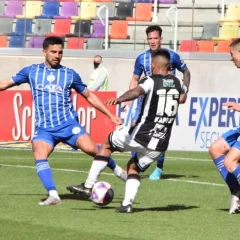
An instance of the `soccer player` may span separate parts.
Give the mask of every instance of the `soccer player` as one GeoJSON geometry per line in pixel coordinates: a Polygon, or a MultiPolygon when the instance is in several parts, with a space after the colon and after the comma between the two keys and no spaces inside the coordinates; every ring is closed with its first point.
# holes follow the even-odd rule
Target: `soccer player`
{"type": "MultiPolygon", "coordinates": [[[[224,134],[213,143],[210,145],[209,152],[211,157],[217,169],[224,180],[228,186],[231,194],[231,198],[229,214],[237,213],[240,209],[240,187],[239,183],[240,179],[240,166],[239,162],[240,156],[240,127],[229,130],[229,131],[224,134]]],[[[230,47],[230,51],[232,59],[236,66],[236,67],[240,68],[240,39],[236,39],[231,43],[230,47]]],[[[227,102],[222,105],[229,107],[227,109],[233,110],[240,111],[240,105],[234,102],[227,102]]]]}
{"type": "Polygon", "coordinates": [[[170,52],[164,49],[158,49],[152,53],[152,59],[151,66],[153,75],[142,78],[139,82],[138,86],[128,91],[116,99],[110,99],[105,102],[109,105],[119,104],[123,102],[135,99],[140,96],[143,95],[142,109],[137,124],[131,128],[122,127],[112,132],[102,145],[100,150],[95,157],[90,170],[87,180],[79,188],[79,193],[88,198],[91,194],[92,188],[96,182],[101,172],[107,165],[108,160],[112,152],[117,151],[123,152],[126,151],[136,151],[136,155],[129,160],[127,169],[128,175],[125,190],[125,198],[117,212],[128,213],[132,212],[132,205],[140,185],[140,179],[139,172],[147,169],[153,161],[157,160],[161,153],[166,151],[168,146],[172,127],[174,121],[178,110],[179,101],[181,94],[185,94],[187,90],[182,81],[173,75],[168,73],[168,69],[170,64],[170,52]]]}
{"type": "MultiPolygon", "coordinates": [[[[129,89],[136,87],[142,74],[146,76],[151,75],[151,53],[156,50],[161,48],[162,34],[162,30],[160,26],[156,25],[151,26],[147,27],[146,32],[148,44],[150,49],[146,51],[138,56],[135,62],[134,72],[130,84],[129,89]]],[[[170,66],[169,70],[175,75],[176,69],[183,73],[183,81],[186,87],[189,88],[190,80],[190,72],[187,66],[177,53],[171,50],[167,50],[170,54],[170,66]]],[[[150,180],[159,180],[163,172],[163,167],[165,156],[164,152],[160,156],[157,162],[157,166],[153,173],[149,177],[150,180]]],[[[136,112],[134,116],[133,123],[136,122],[137,117],[141,110],[141,107],[138,106],[136,112]]],[[[187,93],[182,95],[180,99],[180,103],[184,103],[187,97],[187,93]]],[[[134,155],[134,152],[131,154],[134,155]]]]}
{"type": "MultiPolygon", "coordinates": [[[[73,108],[71,97],[71,90],[73,89],[80,94],[93,106],[106,115],[117,125],[121,125],[121,119],[113,115],[97,97],[95,94],[88,90],[78,74],[72,69],[60,65],[63,54],[63,42],[61,38],[57,37],[47,37],[43,43],[43,54],[45,58],[45,62],[40,64],[34,64],[23,69],[9,80],[0,81],[0,90],[3,91],[13,86],[25,83],[29,83],[31,88],[35,109],[35,118],[36,126],[35,133],[32,139],[32,149],[35,160],[38,175],[42,184],[48,192],[49,196],[46,200],[39,203],[39,205],[54,205],[61,202],[60,198],[56,190],[56,187],[52,176],[52,172],[48,162],[48,158],[56,145],[60,142],[66,143],[74,148],[80,149],[91,156],[95,156],[98,150],[96,145],[92,140],[85,130],[77,121],[77,113],[73,108]]],[[[126,173],[110,159],[109,164],[117,176],[126,180],[126,173]]]]}

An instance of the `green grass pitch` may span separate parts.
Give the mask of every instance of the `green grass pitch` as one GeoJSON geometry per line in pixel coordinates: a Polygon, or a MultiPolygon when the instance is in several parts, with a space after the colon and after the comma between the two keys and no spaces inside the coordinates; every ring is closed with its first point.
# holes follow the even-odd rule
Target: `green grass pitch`
{"type": "MultiPolygon", "coordinates": [[[[52,240],[56,239],[69,240],[150,240],[164,239],[169,240],[216,240],[224,240],[237,239],[240,215],[229,215],[228,212],[230,196],[229,192],[223,181],[216,170],[207,153],[191,152],[167,152],[167,158],[165,162],[163,179],[156,181],[149,181],[148,176],[154,168],[155,164],[142,175],[141,185],[134,204],[135,213],[131,214],[125,214],[115,213],[115,209],[120,205],[124,195],[124,182],[118,179],[107,169],[99,178],[112,184],[115,194],[113,202],[104,207],[98,207],[90,201],[81,200],[77,195],[70,194],[65,187],[70,184],[79,184],[85,180],[91,163],[91,158],[81,153],[54,152],[49,159],[52,168],[57,189],[62,199],[62,204],[55,206],[37,206],[38,202],[46,197],[46,191],[41,185],[37,176],[31,151],[23,150],[1,149],[0,154],[0,240],[52,240]]],[[[114,154],[114,158],[121,166],[125,167],[129,154],[114,154]]]]}

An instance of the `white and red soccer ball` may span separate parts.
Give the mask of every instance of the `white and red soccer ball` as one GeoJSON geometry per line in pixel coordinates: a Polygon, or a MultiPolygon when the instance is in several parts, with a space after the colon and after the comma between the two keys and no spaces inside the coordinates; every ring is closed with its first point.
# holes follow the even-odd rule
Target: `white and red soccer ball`
{"type": "Polygon", "coordinates": [[[100,205],[106,205],[110,203],[113,199],[114,195],[114,192],[111,185],[109,183],[105,182],[101,181],[103,182],[97,182],[93,187],[92,192],[91,199],[95,204],[100,205]]]}

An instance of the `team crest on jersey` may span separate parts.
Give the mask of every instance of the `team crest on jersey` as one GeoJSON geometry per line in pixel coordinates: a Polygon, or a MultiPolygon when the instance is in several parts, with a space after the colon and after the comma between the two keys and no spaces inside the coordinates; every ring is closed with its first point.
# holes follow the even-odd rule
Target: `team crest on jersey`
{"type": "Polygon", "coordinates": [[[54,75],[50,74],[52,75],[48,75],[47,78],[47,80],[50,82],[52,82],[56,79],[54,75]]]}

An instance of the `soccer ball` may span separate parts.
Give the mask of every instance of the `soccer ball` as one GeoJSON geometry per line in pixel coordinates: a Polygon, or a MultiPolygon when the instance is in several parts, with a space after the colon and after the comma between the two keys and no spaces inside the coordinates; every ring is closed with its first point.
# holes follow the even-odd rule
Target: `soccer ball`
{"type": "Polygon", "coordinates": [[[111,185],[109,183],[105,182],[97,182],[93,187],[91,197],[91,199],[95,204],[100,205],[107,205],[112,201],[114,196],[114,192],[111,185]]]}

